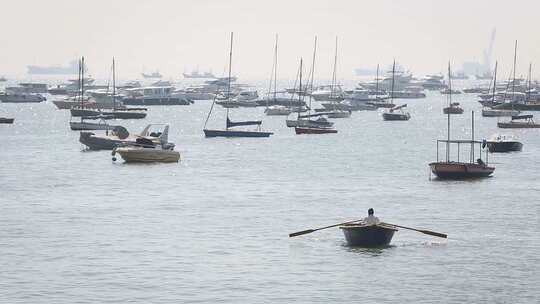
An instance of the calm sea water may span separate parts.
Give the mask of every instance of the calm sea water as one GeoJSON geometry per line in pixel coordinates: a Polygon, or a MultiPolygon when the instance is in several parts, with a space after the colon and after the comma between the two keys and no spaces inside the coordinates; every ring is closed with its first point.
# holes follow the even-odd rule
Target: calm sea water
{"type": "MultiPolygon", "coordinates": [[[[535,303],[540,297],[540,235],[539,130],[517,130],[505,132],[519,136],[525,147],[520,153],[490,155],[489,159],[496,167],[494,177],[475,181],[430,181],[427,163],[436,160],[436,139],[446,137],[446,121],[442,111],[447,99],[436,92],[428,92],[427,99],[405,100],[413,119],[407,122],[384,122],[379,112],[354,112],[351,118],[335,120],[339,134],[319,135],[297,135],[285,126],[284,117],[265,117],[262,109],[232,109],[233,120],[264,118],[264,127],[276,133],[268,139],[206,139],[201,128],[211,102],[198,100],[193,106],[151,107],[145,120],[121,122],[132,132],[139,133],[147,123],[171,123],[170,140],[175,142],[183,160],[177,164],[129,164],[111,161],[110,151],[86,152],[78,141],[79,133],[68,130],[69,112],[57,110],[50,101],[39,104],[0,104],[0,116],[14,116],[15,125],[0,125],[0,303],[356,303],[535,303]],[[335,228],[290,239],[288,233],[363,218],[371,206],[383,221],[447,233],[450,239],[441,239],[405,230],[397,232],[390,248],[379,250],[347,248],[340,230],[335,228]]],[[[480,118],[480,106],[473,94],[463,94],[454,98],[465,107],[465,114],[452,116],[452,138],[470,139],[470,110],[476,110],[476,139],[497,133],[496,118],[480,118]]],[[[208,127],[222,127],[225,121],[223,108],[217,107],[208,127]]]]}

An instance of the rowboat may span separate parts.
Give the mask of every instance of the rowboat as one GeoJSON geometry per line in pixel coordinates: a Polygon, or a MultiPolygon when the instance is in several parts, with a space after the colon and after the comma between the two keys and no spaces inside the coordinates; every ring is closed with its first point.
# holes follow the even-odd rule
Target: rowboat
{"type": "Polygon", "coordinates": [[[8,118],[0,117],[0,123],[7,124],[12,124],[14,122],[14,118],[8,118]]]}
{"type": "Polygon", "coordinates": [[[343,225],[339,227],[343,232],[348,245],[358,247],[384,247],[389,245],[395,232],[398,231],[397,227],[382,223],[378,223],[380,224],[367,226],[360,224],[353,224],[343,225]]]}
{"type": "Polygon", "coordinates": [[[464,110],[459,105],[459,103],[455,102],[453,103],[451,103],[449,107],[445,107],[443,110],[443,113],[446,114],[463,114],[464,110]]]}
{"type": "Polygon", "coordinates": [[[434,162],[429,164],[431,170],[438,178],[443,179],[453,179],[457,180],[461,179],[474,178],[488,177],[494,172],[495,168],[487,166],[481,159],[478,163],[455,162],[451,161],[445,162],[434,162]]]}

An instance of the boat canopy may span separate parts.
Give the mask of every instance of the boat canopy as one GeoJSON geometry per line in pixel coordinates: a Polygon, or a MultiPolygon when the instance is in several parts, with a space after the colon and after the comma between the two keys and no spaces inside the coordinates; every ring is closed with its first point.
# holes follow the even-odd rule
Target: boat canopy
{"type": "Polygon", "coordinates": [[[512,120],[528,119],[532,119],[533,117],[533,115],[515,115],[517,116],[512,116],[512,120]]]}
{"type": "Polygon", "coordinates": [[[227,118],[227,128],[238,126],[256,125],[261,125],[262,123],[262,121],[246,121],[234,122],[227,118]]]}

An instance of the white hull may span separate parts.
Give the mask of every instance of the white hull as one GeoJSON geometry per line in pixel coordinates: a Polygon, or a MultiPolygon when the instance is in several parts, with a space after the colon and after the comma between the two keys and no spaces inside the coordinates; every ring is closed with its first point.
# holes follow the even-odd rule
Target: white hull
{"type": "Polygon", "coordinates": [[[504,117],[515,116],[520,114],[520,111],[514,110],[505,110],[489,109],[485,109],[483,110],[482,111],[482,116],[487,117],[504,117]]]}
{"type": "Polygon", "coordinates": [[[265,110],[266,115],[273,116],[277,116],[279,115],[286,116],[292,113],[292,111],[290,108],[284,107],[270,107],[265,110]]]}
{"type": "Polygon", "coordinates": [[[112,130],[117,126],[114,126],[102,123],[81,122],[70,122],[70,126],[71,130],[77,131],[92,130],[112,130]]]}

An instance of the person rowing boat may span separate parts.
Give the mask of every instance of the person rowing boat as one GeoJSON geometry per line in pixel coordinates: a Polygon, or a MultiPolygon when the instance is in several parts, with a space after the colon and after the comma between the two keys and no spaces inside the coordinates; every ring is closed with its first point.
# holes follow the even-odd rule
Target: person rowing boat
{"type": "Polygon", "coordinates": [[[368,216],[364,218],[362,224],[367,225],[365,226],[370,226],[379,224],[380,222],[379,218],[374,216],[374,210],[373,208],[369,208],[368,211],[368,216]]]}

